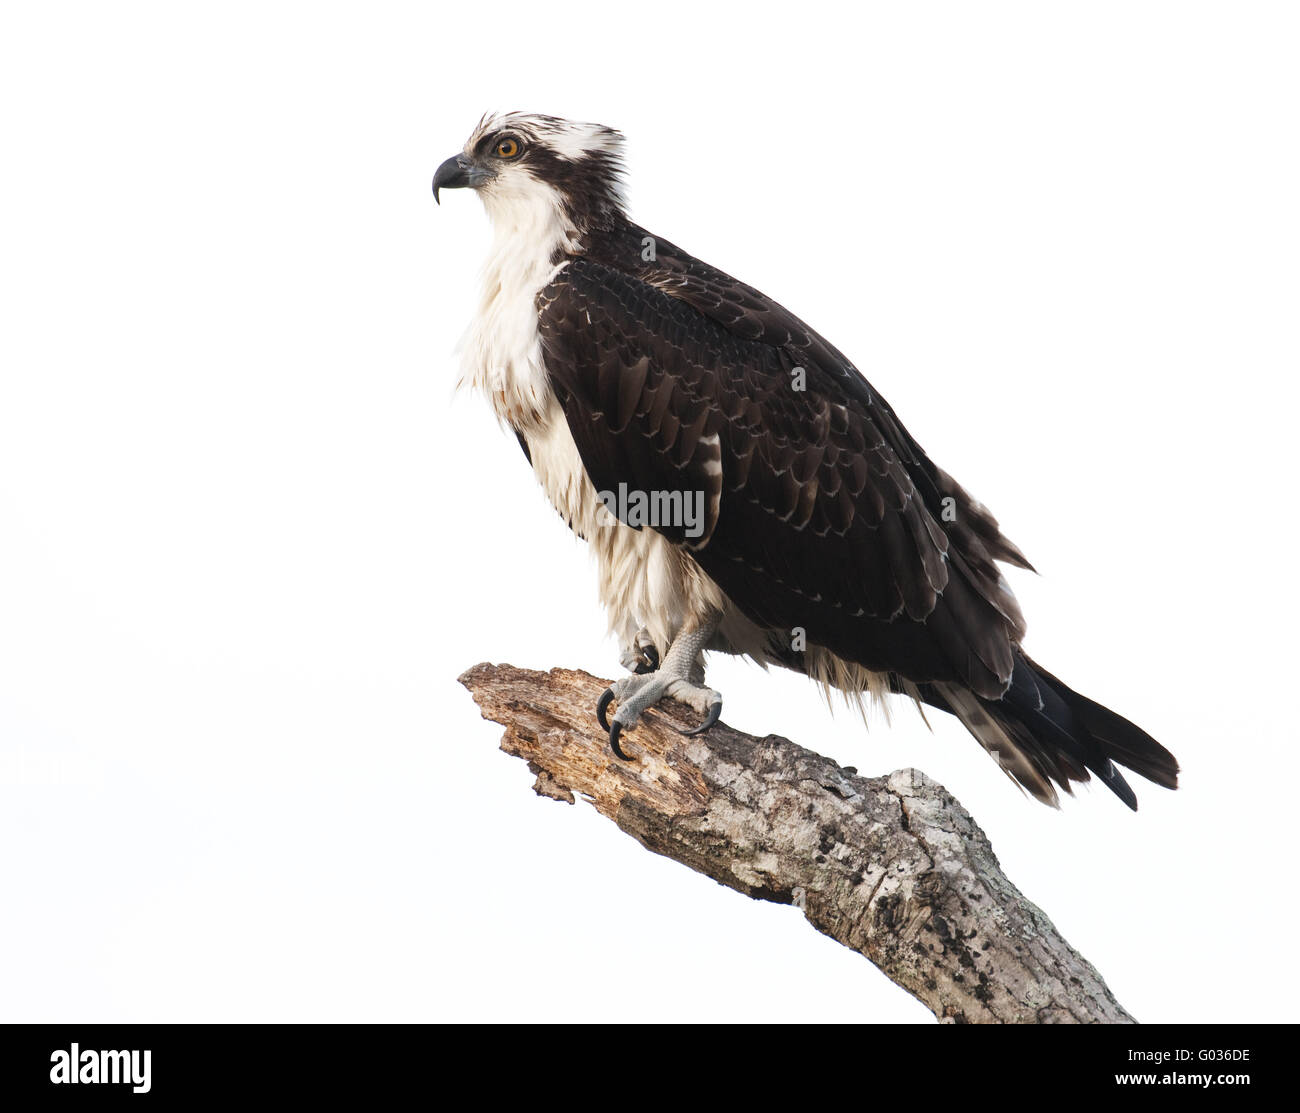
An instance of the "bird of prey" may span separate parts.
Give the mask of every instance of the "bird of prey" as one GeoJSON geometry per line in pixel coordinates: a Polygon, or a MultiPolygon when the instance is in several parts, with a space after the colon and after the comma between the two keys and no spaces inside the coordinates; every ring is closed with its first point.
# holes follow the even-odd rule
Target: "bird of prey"
{"type": "Polygon", "coordinates": [[[723,699],[704,684],[703,651],[720,651],[799,671],[858,702],[900,694],[955,715],[1016,782],[1045,804],[1094,774],[1132,809],[1137,799],[1115,764],[1172,789],[1179,769],[1173,756],[1135,724],[1073,690],[1023,653],[1024,619],[997,562],[1032,568],[986,508],[928,458],[885,400],[842,353],[777,302],[632,222],[626,213],[622,135],[609,127],[514,112],[483,117],[462,150],[436,168],[432,192],[463,187],[477,192],[495,229],[480,304],[462,345],[463,383],[479,390],[518,441],[554,507],[596,553],[601,597],[630,673],[604,692],[595,711],[617,757],[628,759],[621,738],[644,711],[666,696],[685,701],[704,717],[696,732],[717,723],[723,699]]]}

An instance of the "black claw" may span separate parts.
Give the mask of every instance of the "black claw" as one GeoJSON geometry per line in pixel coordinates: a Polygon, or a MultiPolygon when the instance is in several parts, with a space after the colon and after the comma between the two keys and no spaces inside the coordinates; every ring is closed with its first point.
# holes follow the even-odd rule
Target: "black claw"
{"type": "Polygon", "coordinates": [[[610,745],[614,753],[621,759],[629,762],[634,759],[625,753],[620,746],[618,741],[622,730],[622,724],[615,720],[609,729],[609,739],[610,745]]]}
{"type": "Polygon", "coordinates": [[[710,704],[704,721],[698,727],[679,731],[682,735],[695,735],[704,733],[719,721],[722,707],[721,701],[710,704]]]}
{"type": "Polygon", "coordinates": [[[612,688],[606,688],[599,699],[596,710],[596,714],[601,727],[608,732],[610,745],[614,753],[621,759],[629,762],[634,760],[622,750],[619,744],[619,740],[623,725],[615,719],[612,723],[608,721],[606,714],[609,704],[616,698],[612,688]]]}
{"type": "Polygon", "coordinates": [[[606,688],[600,697],[596,709],[596,715],[601,728],[608,732],[611,728],[606,716],[606,710],[614,698],[614,693],[612,688],[606,688]]]}
{"type": "Polygon", "coordinates": [[[637,674],[647,674],[658,670],[660,666],[660,659],[656,646],[650,645],[641,650],[644,660],[633,670],[637,674]]]}

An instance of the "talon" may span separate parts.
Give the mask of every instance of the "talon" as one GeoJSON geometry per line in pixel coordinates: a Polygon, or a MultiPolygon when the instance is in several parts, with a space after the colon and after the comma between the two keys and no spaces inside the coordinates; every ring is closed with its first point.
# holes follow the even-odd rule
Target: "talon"
{"type": "Polygon", "coordinates": [[[622,729],[622,725],[616,718],[609,729],[609,740],[611,748],[616,755],[624,761],[630,762],[634,759],[625,753],[619,745],[619,739],[622,729]]]}
{"type": "Polygon", "coordinates": [[[646,674],[657,671],[660,666],[660,659],[656,646],[648,645],[641,651],[645,660],[637,665],[634,671],[637,674],[646,674]]]}
{"type": "Polygon", "coordinates": [[[722,707],[721,700],[710,704],[704,721],[697,727],[678,731],[684,735],[695,735],[704,733],[719,722],[722,707]]]}
{"type": "Polygon", "coordinates": [[[611,728],[606,716],[606,711],[609,705],[615,697],[612,687],[607,687],[599,698],[596,710],[596,715],[599,723],[603,730],[609,732],[611,728]]]}

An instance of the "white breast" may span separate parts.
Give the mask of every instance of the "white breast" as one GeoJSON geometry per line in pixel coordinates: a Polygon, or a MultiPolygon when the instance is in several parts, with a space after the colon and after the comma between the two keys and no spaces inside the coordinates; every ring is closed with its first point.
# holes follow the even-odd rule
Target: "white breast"
{"type": "Polygon", "coordinates": [[[536,296],[565,265],[552,263],[558,251],[571,245],[576,234],[558,207],[536,197],[518,198],[484,196],[494,227],[494,241],[483,276],[482,295],[477,313],[461,344],[462,374],[460,385],[473,387],[484,394],[501,420],[521,432],[540,421],[551,393],[546,378],[538,332],[536,296]]]}
{"type": "Polygon", "coordinates": [[[484,393],[500,420],[524,437],[537,478],[557,511],[590,545],[597,561],[600,594],[613,632],[625,646],[643,625],[659,647],[668,646],[689,614],[699,615],[705,607],[724,608],[724,597],[691,558],[649,528],[634,531],[608,512],[585,471],[565,417],[547,379],[538,329],[536,294],[564,268],[552,262],[558,251],[572,246],[576,235],[557,207],[540,203],[534,193],[526,198],[484,197],[495,227],[494,245],[485,270],[481,305],[462,343],[462,384],[484,393]]]}

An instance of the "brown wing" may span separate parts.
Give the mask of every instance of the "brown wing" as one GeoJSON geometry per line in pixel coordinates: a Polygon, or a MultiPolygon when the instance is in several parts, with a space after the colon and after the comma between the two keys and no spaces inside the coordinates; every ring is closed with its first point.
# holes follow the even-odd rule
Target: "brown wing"
{"type": "Polygon", "coordinates": [[[912,681],[957,680],[985,698],[998,698],[1010,682],[1022,622],[993,558],[1024,562],[987,514],[926,458],[884,402],[842,356],[775,303],[716,271],[701,275],[667,265],[680,255],[661,241],[656,271],[639,276],[589,258],[572,260],[538,298],[545,364],[589,476],[599,489],[704,492],[708,509],[705,534],[693,540],[667,526],[659,531],[694,548],[695,559],[741,609],[760,624],[780,631],[803,627],[809,640],[874,670],[891,671],[912,681]],[[945,521],[943,499],[953,498],[957,521],[945,521]],[[796,389],[795,368],[803,368],[802,389],[796,389]]]}

